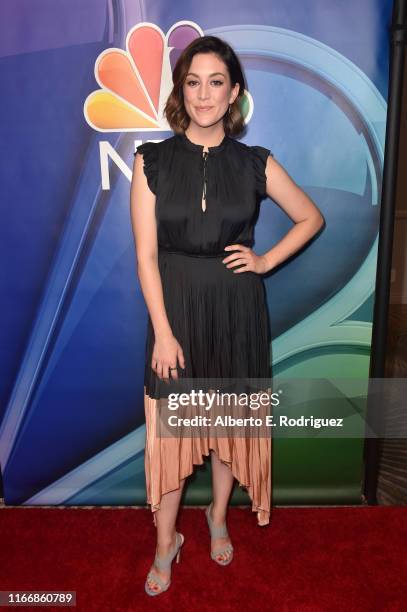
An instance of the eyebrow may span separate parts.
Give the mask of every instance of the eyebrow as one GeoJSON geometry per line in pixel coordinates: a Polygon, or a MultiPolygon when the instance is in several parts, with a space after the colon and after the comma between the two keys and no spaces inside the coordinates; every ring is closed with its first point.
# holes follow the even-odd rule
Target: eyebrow
{"type": "MultiPolygon", "coordinates": [[[[226,76],[221,72],[214,72],[216,73],[212,73],[208,76],[214,76],[218,74],[224,76],[226,76]]],[[[197,73],[190,72],[186,75],[188,76],[190,75],[197,76],[199,79],[199,75],[195,74],[197,73]]]]}

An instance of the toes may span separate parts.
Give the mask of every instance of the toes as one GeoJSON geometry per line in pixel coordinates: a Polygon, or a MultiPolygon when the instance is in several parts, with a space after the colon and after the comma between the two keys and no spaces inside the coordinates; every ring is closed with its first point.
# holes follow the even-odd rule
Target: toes
{"type": "MultiPolygon", "coordinates": [[[[214,554],[217,561],[221,562],[226,561],[230,559],[232,554],[232,550],[228,549],[221,553],[216,553],[216,551],[214,551],[214,554]]],[[[230,540],[226,542],[222,542],[225,544],[230,544],[230,540]]]]}
{"type": "Polygon", "coordinates": [[[228,553],[224,553],[217,556],[218,561],[223,561],[229,558],[230,554],[227,552],[228,553]]]}
{"type": "Polygon", "coordinates": [[[150,589],[155,591],[156,592],[162,591],[161,590],[161,586],[152,579],[148,579],[147,583],[150,589]]]}

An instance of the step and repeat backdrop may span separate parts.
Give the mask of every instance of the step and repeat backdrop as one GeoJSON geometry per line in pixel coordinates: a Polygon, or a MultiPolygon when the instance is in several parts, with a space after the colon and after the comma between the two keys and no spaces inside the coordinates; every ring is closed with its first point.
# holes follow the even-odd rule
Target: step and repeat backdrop
{"type": "MultiPolygon", "coordinates": [[[[1,151],[2,219],[1,228],[2,294],[0,461],[6,505],[122,505],[145,504],[143,375],[147,311],[137,276],[135,250],[129,211],[129,196],[134,150],[145,140],[159,141],[173,135],[161,112],[172,85],[172,68],[183,49],[195,37],[211,34],[228,41],[238,53],[246,74],[246,144],[267,146],[303,190],[312,198],[325,217],[326,227],[306,247],[265,278],[272,333],[271,359],[274,378],[284,380],[325,380],[316,397],[306,392],[288,409],[291,415],[340,417],[345,425],[341,434],[327,436],[325,428],[299,427],[273,439],[273,501],[277,504],[361,504],[365,396],[369,370],[389,74],[389,28],[392,0],[313,0],[290,2],[275,0],[185,2],[118,0],[3,1],[1,6],[0,67],[2,82],[1,151]],[[358,380],[362,388],[351,397],[339,383],[341,378],[358,380]]],[[[294,225],[274,201],[262,200],[254,250],[263,254],[294,225]]],[[[210,495],[210,465],[207,461],[195,471],[185,497],[186,504],[203,503],[210,495]]],[[[235,487],[233,503],[250,503],[246,492],[235,487]]]]}

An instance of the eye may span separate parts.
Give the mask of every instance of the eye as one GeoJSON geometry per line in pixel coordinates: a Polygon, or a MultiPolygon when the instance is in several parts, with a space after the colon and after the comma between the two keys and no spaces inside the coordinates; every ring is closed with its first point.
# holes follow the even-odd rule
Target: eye
{"type": "MultiPolygon", "coordinates": [[[[213,80],[212,83],[218,84],[215,86],[219,86],[223,85],[223,81],[219,80],[213,80]]],[[[199,81],[194,80],[190,80],[186,82],[188,84],[186,85],[192,86],[199,81]]]]}

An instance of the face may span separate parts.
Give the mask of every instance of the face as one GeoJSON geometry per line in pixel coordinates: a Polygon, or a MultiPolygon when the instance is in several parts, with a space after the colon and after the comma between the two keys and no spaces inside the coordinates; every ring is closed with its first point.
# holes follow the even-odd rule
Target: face
{"type": "Polygon", "coordinates": [[[223,116],[228,112],[229,104],[233,103],[239,92],[239,83],[232,87],[227,67],[217,55],[212,53],[197,53],[193,58],[183,86],[184,105],[191,121],[202,127],[209,127],[223,120],[223,116]]]}

